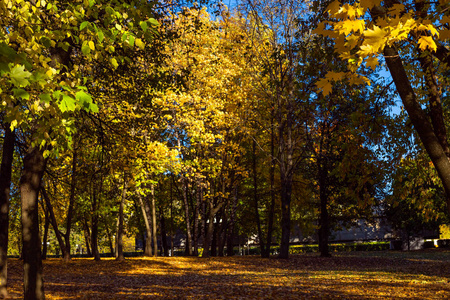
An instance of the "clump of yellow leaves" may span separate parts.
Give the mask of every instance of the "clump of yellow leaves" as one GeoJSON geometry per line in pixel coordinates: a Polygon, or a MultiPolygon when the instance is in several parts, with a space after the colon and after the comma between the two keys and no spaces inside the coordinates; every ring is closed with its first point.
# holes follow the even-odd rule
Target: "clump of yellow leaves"
{"type": "Polygon", "coordinates": [[[332,20],[320,23],[315,33],[328,36],[335,40],[335,49],[341,58],[348,61],[348,73],[335,73],[331,72],[324,78],[319,81],[317,85],[325,96],[331,92],[332,82],[347,77],[352,84],[371,83],[366,77],[355,74],[360,68],[365,67],[375,70],[380,62],[381,55],[385,46],[391,46],[400,42],[408,42],[412,39],[421,50],[436,51],[438,41],[447,41],[450,37],[450,31],[447,26],[450,20],[449,11],[444,9],[440,11],[440,7],[444,7],[446,0],[440,0],[435,13],[422,16],[415,11],[411,5],[397,3],[387,8],[381,6],[381,0],[365,0],[357,1],[352,4],[341,4],[338,0],[334,0],[326,9],[332,20]]]}

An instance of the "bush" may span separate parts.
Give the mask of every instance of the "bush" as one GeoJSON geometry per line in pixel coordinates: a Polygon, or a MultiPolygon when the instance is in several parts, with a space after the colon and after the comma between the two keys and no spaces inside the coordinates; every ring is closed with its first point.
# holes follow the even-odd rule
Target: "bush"
{"type": "Polygon", "coordinates": [[[438,247],[441,248],[449,248],[450,246],[450,239],[440,239],[442,240],[438,240],[438,247]]]}

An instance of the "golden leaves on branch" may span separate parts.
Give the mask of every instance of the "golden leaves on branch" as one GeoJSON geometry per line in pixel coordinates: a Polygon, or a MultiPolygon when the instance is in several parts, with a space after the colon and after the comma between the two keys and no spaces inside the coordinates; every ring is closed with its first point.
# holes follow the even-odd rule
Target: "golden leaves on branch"
{"type": "MultiPolygon", "coordinates": [[[[399,42],[410,42],[411,37],[421,51],[437,51],[437,41],[447,41],[450,37],[450,30],[438,24],[448,24],[450,20],[449,12],[443,11],[428,15],[424,18],[418,18],[416,13],[402,4],[394,4],[388,10],[381,6],[381,0],[363,0],[350,4],[342,4],[336,0],[326,7],[331,19],[320,24],[314,32],[323,35],[331,37],[335,40],[335,50],[340,54],[342,58],[348,61],[348,70],[355,73],[362,68],[368,67],[375,70],[379,64],[385,45],[391,46],[399,42]],[[367,17],[371,14],[372,18],[367,17]]],[[[318,88],[325,93],[331,90],[330,86],[335,78],[328,76],[318,81],[318,88]]]]}

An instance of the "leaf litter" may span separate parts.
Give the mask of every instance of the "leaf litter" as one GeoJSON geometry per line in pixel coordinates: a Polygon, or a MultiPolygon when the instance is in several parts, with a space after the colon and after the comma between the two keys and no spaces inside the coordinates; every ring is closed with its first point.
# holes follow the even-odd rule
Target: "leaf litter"
{"type": "MultiPolygon", "coordinates": [[[[337,253],[333,258],[321,258],[313,254],[293,255],[288,260],[270,259],[263,259],[258,256],[215,257],[207,259],[192,257],[183,257],[131,258],[121,262],[109,258],[98,262],[88,259],[73,259],[69,263],[58,259],[49,259],[43,262],[45,294],[47,299],[316,299],[442,299],[450,299],[450,251],[436,250],[419,255],[415,252],[377,252],[337,253]]],[[[8,268],[8,282],[11,299],[19,299],[23,298],[22,261],[15,259],[9,259],[8,268]]]]}

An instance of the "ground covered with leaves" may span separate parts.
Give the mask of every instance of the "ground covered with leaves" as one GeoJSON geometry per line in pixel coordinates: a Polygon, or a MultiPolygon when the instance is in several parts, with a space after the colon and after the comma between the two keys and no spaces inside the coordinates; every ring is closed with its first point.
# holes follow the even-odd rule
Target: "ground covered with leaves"
{"type": "MultiPolygon", "coordinates": [[[[49,259],[44,262],[45,291],[47,299],[237,299],[309,299],[313,298],[370,299],[450,299],[450,251],[434,249],[420,252],[361,252],[337,253],[333,258],[321,258],[314,254],[291,256],[290,260],[264,259],[257,256],[243,256],[205,259],[188,257],[131,258],[122,263],[107,258],[97,263],[91,259],[73,259],[69,264],[57,259],[49,259]]],[[[22,298],[22,262],[16,259],[9,259],[9,289],[13,300],[22,298]]]]}

